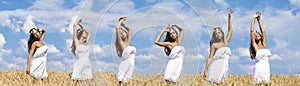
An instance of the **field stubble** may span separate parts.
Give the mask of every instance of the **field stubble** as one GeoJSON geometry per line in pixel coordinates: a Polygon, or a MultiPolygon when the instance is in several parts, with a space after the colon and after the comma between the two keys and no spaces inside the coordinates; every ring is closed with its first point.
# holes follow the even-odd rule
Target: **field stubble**
{"type": "MultiPolygon", "coordinates": [[[[63,86],[61,85],[68,86],[118,86],[117,75],[109,72],[93,72],[93,79],[91,80],[79,81],[75,81],[71,79],[71,72],[62,72],[48,71],[48,73],[49,77],[45,80],[38,80],[33,78],[26,74],[25,75],[25,71],[15,70],[1,70],[0,73],[0,85],[9,86],[63,86]]],[[[163,74],[134,74],[133,78],[130,83],[129,86],[165,86],[167,85],[165,81],[163,79],[163,74]]],[[[182,74],[179,80],[176,84],[178,86],[214,86],[217,84],[212,84],[202,79],[202,74],[182,74]]],[[[275,75],[271,75],[271,82],[268,84],[271,86],[300,86],[300,76],[290,75],[283,75],[277,74],[275,75]]],[[[228,75],[224,84],[219,84],[219,86],[256,86],[252,84],[252,76],[250,75],[228,75]]]]}

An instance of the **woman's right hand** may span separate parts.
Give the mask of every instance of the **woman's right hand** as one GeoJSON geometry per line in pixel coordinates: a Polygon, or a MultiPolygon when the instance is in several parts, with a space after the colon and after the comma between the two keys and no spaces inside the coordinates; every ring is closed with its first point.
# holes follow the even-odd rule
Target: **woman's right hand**
{"type": "Polygon", "coordinates": [[[203,77],[206,81],[207,76],[206,72],[204,72],[203,77]]]}
{"type": "Polygon", "coordinates": [[[26,74],[29,74],[30,73],[30,69],[28,67],[26,70],[26,74]]]}

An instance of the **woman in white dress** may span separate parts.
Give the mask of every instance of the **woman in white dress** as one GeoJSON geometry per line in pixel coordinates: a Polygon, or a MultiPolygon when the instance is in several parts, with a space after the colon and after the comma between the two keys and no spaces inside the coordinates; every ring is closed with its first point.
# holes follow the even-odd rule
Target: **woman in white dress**
{"type": "Polygon", "coordinates": [[[28,53],[29,51],[27,62],[26,74],[28,74],[33,77],[37,79],[42,79],[42,80],[48,77],[47,70],[46,71],[47,56],[47,52],[48,48],[43,42],[46,33],[45,29],[37,28],[39,29],[37,29],[34,28],[29,31],[30,35],[30,37],[28,41],[28,53]],[[33,59],[32,57],[33,55],[33,59]]]}
{"type": "Polygon", "coordinates": [[[73,27],[73,38],[72,49],[72,53],[75,55],[74,62],[73,70],[71,79],[76,80],[83,80],[92,79],[92,72],[91,65],[89,59],[89,47],[87,46],[89,42],[90,37],[90,33],[85,29],[82,26],[82,25],[78,23],[81,22],[81,19],[77,19],[74,24],[73,27]],[[80,29],[77,29],[78,25],[80,26],[80,29]]]}
{"type": "Polygon", "coordinates": [[[264,81],[266,84],[270,82],[270,72],[269,59],[272,54],[271,54],[270,50],[266,49],[266,33],[264,29],[260,20],[261,13],[259,12],[257,12],[253,17],[250,30],[251,40],[250,48],[249,48],[251,59],[255,60],[255,68],[253,76],[254,78],[254,84],[260,84],[264,81]],[[262,34],[262,36],[258,31],[254,32],[254,25],[256,19],[258,22],[259,27],[262,34]]]}
{"type": "Polygon", "coordinates": [[[224,33],[220,27],[218,27],[214,28],[213,34],[210,43],[210,53],[208,59],[207,59],[204,71],[204,79],[206,79],[212,83],[217,83],[224,82],[225,80],[228,69],[228,61],[230,54],[231,56],[231,51],[229,47],[228,48],[228,44],[231,38],[232,32],[231,15],[233,11],[231,8],[228,12],[228,33],[226,38],[224,41],[224,33]],[[208,74],[208,79],[207,76],[206,71],[207,71],[210,66],[210,70],[208,74]]]}
{"type": "Polygon", "coordinates": [[[126,17],[120,17],[118,23],[116,27],[116,40],[115,45],[117,54],[122,60],[119,65],[118,70],[118,77],[119,85],[125,84],[126,85],[130,83],[130,80],[132,76],[134,67],[134,61],[136,50],[136,49],[131,43],[132,36],[132,32],[131,28],[130,28],[122,22],[126,20],[126,17]],[[123,27],[125,28],[122,28],[123,27]]]}
{"type": "Polygon", "coordinates": [[[164,79],[167,83],[169,85],[175,85],[176,83],[176,82],[180,76],[182,70],[183,62],[183,61],[185,50],[183,46],[181,46],[182,40],[184,33],[184,29],[174,24],[172,25],[169,24],[166,28],[162,30],[155,40],[155,44],[161,46],[163,46],[165,54],[170,58],[167,59],[169,59],[165,70],[164,79]],[[167,33],[164,41],[162,42],[160,42],[160,40],[162,36],[165,32],[167,33]],[[179,37],[178,36],[178,32],[175,30],[175,26],[180,32],[179,37]]]}

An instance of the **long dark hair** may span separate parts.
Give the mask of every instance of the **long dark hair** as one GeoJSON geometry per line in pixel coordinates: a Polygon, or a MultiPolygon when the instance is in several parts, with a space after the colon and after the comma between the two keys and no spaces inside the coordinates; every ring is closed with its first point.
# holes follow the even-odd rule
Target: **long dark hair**
{"type": "MultiPolygon", "coordinates": [[[[168,29],[170,29],[171,30],[168,32],[167,32],[164,42],[173,42],[177,41],[178,37],[178,32],[172,27],[168,29]],[[172,40],[171,35],[170,37],[170,32],[172,30],[174,30],[176,33],[176,37],[177,35],[176,40],[172,40]]],[[[165,45],[164,50],[165,53],[168,57],[171,51],[171,49],[170,49],[166,46],[165,45]]]]}
{"type": "Polygon", "coordinates": [[[36,28],[32,28],[31,30],[30,28],[29,34],[30,32],[30,36],[27,44],[28,46],[28,53],[29,53],[33,42],[40,40],[36,38],[35,38],[32,32],[35,30],[38,30],[36,28]]]}
{"type": "MultiPolygon", "coordinates": [[[[252,41],[251,39],[250,44],[249,50],[250,54],[250,58],[253,60],[254,58],[255,60],[256,52],[253,46],[252,41]]],[[[261,37],[261,39],[259,40],[255,40],[255,43],[258,44],[258,42],[263,40],[263,39],[262,35],[258,32],[256,30],[256,34],[257,32],[261,37]]]]}
{"type": "MultiPolygon", "coordinates": [[[[81,29],[77,29],[76,34],[77,32],[77,38],[79,41],[84,31],[83,28],[79,28],[81,29]]],[[[76,47],[74,41],[74,39],[72,42],[71,49],[72,52],[74,56],[75,54],[76,47]]]]}
{"type": "Polygon", "coordinates": [[[223,39],[224,42],[224,33],[225,32],[223,32],[221,27],[215,27],[213,31],[212,38],[211,36],[210,44],[212,45],[214,43],[222,41],[220,39],[219,41],[216,37],[216,32],[217,30],[221,31],[221,32],[223,35],[222,39],[223,39]]]}

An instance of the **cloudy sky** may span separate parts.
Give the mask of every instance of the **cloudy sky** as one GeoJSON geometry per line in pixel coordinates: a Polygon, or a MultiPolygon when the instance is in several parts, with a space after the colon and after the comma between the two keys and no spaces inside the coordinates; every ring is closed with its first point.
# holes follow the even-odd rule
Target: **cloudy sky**
{"type": "MultiPolygon", "coordinates": [[[[127,16],[125,23],[133,29],[133,36],[132,43],[137,49],[135,68],[134,73],[160,73],[164,71],[164,67],[166,63],[166,57],[163,52],[163,48],[153,44],[155,38],[166,24],[177,24],[185,29],[185,33],[182,44],[186,49],[183,72],[188,74],[203,72],[204,66],[209,53],[209,42],[213,27],[222,27],[227,35],[227,12],[230,7],[234,12],[232,16],[233,34],[229,46],[232,50],[232,55],[229,60],[229,73],[234,74],[248,74],[253,72],[254,61],[250,59],[248,49],[250,40],[249,37],[249,30],[252,17],[256,11],[262,11],[262,22],[267,34],[267,48],[271,50],[273,54],[270,60],[271,70],[271,74],[299,74],[300,70],[300,50],[298,32],[299,34],[300,10],[300,1],[298,0],[238,0],[184,0],[180,1],[174,0],[0,0],[0,69],[5,70],[24,70],[26,66],[27,52],[27,41],[29,37],[28,30],[34,27],[46,28],[47,32],[44,43],[49,46],[48,59],[48,70],[63,71],[71,71],[73,66],[73,56],[70,51],[70,47],[72,40],[72,30],[70,27],[73,23],[75,19],[79,17],[83,19],[83,26],[91,32],[90,51],[90,57],[93,71],[107,71],[116,73],[120,59],[116,54],[114,47],[115,37],[115,28],[118,18],[122,16],[127,16]]],[[[259,30],[257,24],[254,29],[259,30]]]]}

